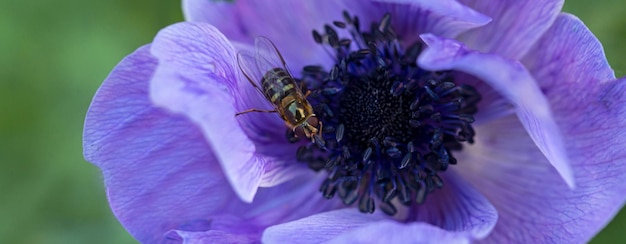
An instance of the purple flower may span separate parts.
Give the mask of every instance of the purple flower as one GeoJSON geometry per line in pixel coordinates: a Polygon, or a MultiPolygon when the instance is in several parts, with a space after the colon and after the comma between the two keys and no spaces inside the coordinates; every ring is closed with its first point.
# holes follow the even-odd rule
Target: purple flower
{"type": "Polygon", "coordinates": [[[428,1],[274,1],[270,4],[250,1],[225,2],[190,0],[182,2],[187,21],[162,29],[151,44],[140,48],[119,63],[99,89],[87,114],[84,133],[85,158],[102,169],[111,209],[123,225],[140,242],[242,243],[263,241],[268,243],[371,242],[450,243],[478,240],[495,243],[534,242],[582,243],[594,236],[623,206],[626,196],[625,131],[625,80],[616,79],[599,42],[578,18],[560,12],[563,1],[553,0],[524,1],[452,0],[428,1]],[[272,113],[234,114],[249,109],[273,109],[270,103],[240,73],[236,56],[238,50],[253,51],[255,36],[265,36],[276,45],[303,90],[321,122],[323,140],[290,142],[284,120],[272,113]]]}

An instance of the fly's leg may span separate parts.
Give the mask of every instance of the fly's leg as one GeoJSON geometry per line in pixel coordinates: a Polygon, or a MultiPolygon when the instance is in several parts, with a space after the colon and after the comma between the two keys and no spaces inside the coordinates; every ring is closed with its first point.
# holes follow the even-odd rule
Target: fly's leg
{"type": "Polygon", "coordinates": [[[322,136],[322,121],[319,121],[319,131],[315,135],[311,137],[313,143],[314,143],[321,149],[325,151],[326,151],[325,142],[322,136]]]}
{"type": "Polygon", "coordinates": [[[250,109],[240,112],[239,112],[234,115],[237,116],[248,113],[253,112],[259,112],[274,113],[278,111],[274,110],[270,110],[254,109],[250,109]]]}

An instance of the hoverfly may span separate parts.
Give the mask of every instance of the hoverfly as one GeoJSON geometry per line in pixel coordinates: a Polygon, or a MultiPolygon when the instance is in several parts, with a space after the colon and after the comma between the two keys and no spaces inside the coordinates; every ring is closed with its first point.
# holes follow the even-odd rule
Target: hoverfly
{"type": "Polygon", "coordinates": [[[255,49],[254,53],[244,51],[240,51],[237,56],[237,61],[240,69],[249,82],[272,104],[274,110],[251,109],[237,113],[236,116],[251,112],[277,112],[291,131],[295,137],[306,137],[311,139],[315,143],[323,147],[324,142],[321,136],[322,122],[317,119],[312,107],[307,98],[310,92],[304,94],[296,81],[292,76],[286,66],[285,61],[276,47],[268,38],[258,36],[255,40],[255,49]]]}

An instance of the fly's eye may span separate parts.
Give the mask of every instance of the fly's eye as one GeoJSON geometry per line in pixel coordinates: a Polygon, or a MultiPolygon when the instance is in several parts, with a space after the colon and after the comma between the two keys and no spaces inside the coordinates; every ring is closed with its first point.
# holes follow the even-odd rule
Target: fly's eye
{"type": "Polygon", "coordinates": [[[317,118],[313,115],[314,116],[309,117],[309,119],[307,119],[307,123],[312,126],[314,127],[318,127],[319,122],[317,118]]]}
{"type": "Polygon", "coordinates": [[[300,137],[306,137],[306,134],[303,127],[301,126],[299,126],[295,128],[293,132],[294,132],[295,136],[295,137],[299,138],[298,137],[302,138],[300,137]]]}

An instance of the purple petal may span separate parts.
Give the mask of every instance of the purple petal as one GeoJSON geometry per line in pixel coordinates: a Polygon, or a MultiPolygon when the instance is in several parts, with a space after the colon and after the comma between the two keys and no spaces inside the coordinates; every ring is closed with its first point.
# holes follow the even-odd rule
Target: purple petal
{"type": "Polygon", "coordinates": [[[245,32],[249,31],[242,26],[242,22],[246,17],[240,15],[240,14],[237,10],[237,5],[227,1],[186,0],[183,0],[182,3],[183,14],[186,21],[193,22],[202,22],[211,24],[218,28],[223,34],[231,40],[244,41],[248,39],[249,35],[245,32]]]}
{"type": "MultiPolygon", "coordinates": [[[[419,34],[428,33],[432,33],[440,36],[452,38],[463,32],[488,24],[492,19],[454,0],[424,1],[400,0],[380,0],[375,2],[380,2],[386,4],[375,4],[375,9],[382,14],[387,12],[391,13],[394,30],[399,33],[403,41],[411,43],[419,40],[419,34]]],[[[380,18],[378,13],[373,19],[366,18],[366,20],[379,22],[380,18]]]]}
{"type": "Polygon", "coordinates": [[[236,1],[227,5],[220,3],[216,5],[212,1],[194,0],[184,0],[183,5],[186,18],[190,21],[205,21],[224,31],[228,38],[235,41],[252,44],[256,36],[265,36],[274,42],[293,70],[297,75],[304,65],[315,64],[326,64],[331,62],[330,56],[326,53],[322,46],[315,43],[311,33],[314,29],[323,30],[325,24],[329,24],[335,20],[343,20],[342,10],[350,10],[350,14],[359,14],[365,12],[363,4],[352,1],[290,1],[286,0],[268,1],[236,1]],[[221,18],[221,16],[234,16],[236,17],[221,18]]]}
{"type": "MultiPolygon", "coordinates": [[[[626,150],[614,146],[626,144],[626,134],[623,129],[626,123],[614,118],[616,114],[626,115],[625,102],[626,80],[620,80],[620,87],[613,88],[620,93],[611,95],[616,104],[611,106],[614,111],[607,113],[607,108],[599,101],[589,108],[585,103],[585,111],[577,112],[567,111],[577,119],[561,125],[565,132],[567,145],[571,156],[577,187],[573,190],[563,184],[559,173],[550,166],[514,115],[477,127],[476,144],[466,148],[458,155],[465,163],[461,163],[455,167],[496,206],[500,218],[495,228],[484,242],[493,243],[584,243],[600,231],[618,211],[625,201],[626,184],[623,180],[626,176],[626,150]],[[602,123],[610,126],[599,129],[596,120],[589,120],[584,115],[602,115],[602,123]],[[593,109],[602,109],[595,113],[593,109]]],[[[561,112],[554,110],[558,117],[561,112]]]]}
{"type": "Polygon", "coordinates": [[[494,207],[483,195],[464,180],[460,176],[456,171],[450,171],[443,174],[445,184],[443,188],[429,193],[423,205],[412,206],[408,213],[408,220],[416,222],[420,222],[432,224],[450,232],[461,233],[473,239],[479,239],[483,238],[489,234],[495,225],[498,219],[498,213],[494,207]]]}
{"type": "Polygon", "coordinates": [[[553,25],[528,53],[524,58],[523,62],[537,79],[540,86],[545,93],[551,98],[550,94],[555,87],[563,86],[559,83],[568,82],[568,87],[587,86],[591,83],[596,84],[599,82],[610,81],[616,79],[614,73],[607,61],[602,47],[599,41],[581,21],[575,16],[568,14],[561,14],[555,21],[553,25]]]}
{"type": "Polygon", "coordinates": [[[486,26],[476,29],[470,31],[461,35],[460,39],[473,49],[484,52],[497,53],[507,58],[518,59],[524,56],[528,50],[543,34],[552,24],[558,13],[560,13],[564,0],[537,0],[529,1],[507,0],[461,0],[459,1],[490,17],[494,20],[486,26]]]}
{"type": "Polygon", "coordinates": [[[279,117],[274,114],[251,113],[236,117],[235,113],[252,108],[270,109],[269,103],[261,97],[245,79],[237,79],[238,71],[235,67],[234,48],[216,28],[204,23],[180,23],[164,29],[156,37],[151,51],[160,61],[151,82],[151,96],[155,104],[185,115],[202,128],[203,133],[216,152],[216,156],[222,165],[229,180],[243,201],[251,201],[258,187],[276,185],[302,174],[307,166],[300,164],[296,164],[294,154],[297,145],[288,143],[285,134],[286,127],[279,117]]]}
{"type": "Polygon", "coordinates": [[[600,43],[577,17],[562,13],[554,24],[529,52],[524,61],[545,92],[555,117],[563,133],[565,145],[570,157],[577,185],[575,189],[568,189],[559,182],[557,172],[546,165],[539,151],[534,147],[526,132],[516,127],[519,122],[514,117],[477,128],[477,138],[476,147],[469,147],[466,160],[471,160],[473,164],[459,164],[465,174],[496,206],[501,217],[493,233],[487,240],[496,243],[505,243],[513,241],[525,243],[550,242],[557,243],[585,243],[603,228],[626,202],[626,151],[624,147],[626,143],[626,124],[624,120],[626,113],[626,79],[614,80],[613,72],[607,63],[600,43]]]}
{"type": "Polygon", "coordinates": [[[468,237],[466,232],[454,232],[446,231],[440,228],[424,223],[412,223],[406,224],[390,221],[380,221],[375,224],[371,224],[340,235],[328,243],[460,243],[470,243],[472,238],[468,237]]]}
{"type": "Polygon", "coordinates": [[[325,199],[316,191],[324,177],[311,172],[285,184],[270,188],[260,189],[253,202],[249,204],[240,200],[230,186],[211,147],[204,138],[200,129],[185,117],[173,114],[154,106],[149,99],[149,82],[157,65],[157,59],[149,54],[150,46],[141,48],[122,61],[105,81],[97,93],[87,115],[84,133],[84,157],[102,169],[111,208],[124,227],[139,241],[145,243],[159,243],[165,239],[218,237],[224,240],[258,240],[263,229],[270,226],[336,208],[339,203],[325,199]],[[268,209],[279,209],[282,211],[268,211],[268,209]]]}
{"type": "Polygon", "coordinates": [[[578,187],[569,189],[561,183],[558,172],[548,165],[516,117],[510,117],[477,127],[476,146],[467,147],[458,157],[473,163],[456,165],[467,179],[486,195],[498,210],[500,220],[486,241],[493,243],[519,242],[524,243],[583,243],[588,241],[603,228],[625,203],[626,199],[626,151],[622,145],[626,145],[626,120],[626,79],[613,80],[613,72],[607,63],[600,43],[578,19],[570,15],[563,14],[529,52],[524,61],[545,92],[555,117],[563,133],[565,145],[571,159],[571,164],[578,187]]]}
{"type": "Polygon", "coordinates": [[[222,164],[226,174],[235,190],[244,201],[251,201],[260,183],[263,172],[264,161],[254,155],[255,147],[246,134],[238,124],[234,114],[238,112],[234,106],[235,82],[236,74],[234,70],[235,50],[225,37],[218,30],[207,24],[179,23],[164,29],[156,36],[151,49],[152,54],[160,61],[150,84],[150,96],[155,104],[177,113],[182,113],[188,117],[195,123],[200,126],[205,136],[215,150],[216,156],[222,164]]]}
{"type": "MultiPolygon", "coordinates": [[[[342,11],[347,10],[351,15],[359,17],[362,28],[366,27],[374,21],[378,22],[386,12],[390,12],[392,16],[392,24],[397,32],[402,36],[402,40],[409,43],[419,40],[419,34],[430,32],[449,37],[455,36],[462,32],[488,23],[491,19],[452,0],[420,2],[413,2],[401,0],[375,1],[366,2],[362,1],[289,1],[285,0],[273,1],[236,1],[232,3],[216,2],[197,0],[186,0],[182,2],[186,19],[190,21],[198,21],[212,24],[222,31],[229,39],[245,43],[252,43],[254,37],[261,35],[269,38],[275,43],[293,70],[294,74],[298,74],[304,65],[324,65],[332,62],[322,46],[315,43],[311,33],[314,29],[323,33],[325,24],[331,25],[333,21],[343,21],[342,11]]],[[[348,33],[340,31],[340,36],[349,37],[348,33]]]]}
{"type": "Polygon", "coordinates": [[[494,55],[481,53],[467,49],[464,45],[453,40],[440,38],[430,34],[421,35],[428,47],[418,58],[418,64],[423,68],[430,70],[457,70],[475,76],[491,86],[515,106],[517,115],[535,143],[549,161],[561,175],[564,180],[570,187],[574,187],[574,177],[563,143],[560,131],[552,115],[548,102],[537,85],[534,79],[520,63],[494,55]]]}
{"type": "Polygon", "coordinates": [[[236,235],[223,231],[213,230],[205,232],[182,231],[179,230],[168,233],[168,238],[175,243],[228,243],[232,244],[247,243],[253,243],[258,240],[242,235],[236,235]]]}
{"type": "Polygon", "coordinates": [[[138,116],[152,111],[151,103],[141,100],[143,93],[143,89],[132,89],[134,84],[143,80],[148,80],[152,74],[157,63],[156,59],[149,54],[149,46],[145,46],[140,48],[120,62],[103,83],[96,93],[87,113],[85,121],[85,125],[83,133],[83,141],[84,155],[87,160],[100,167],[106,167],[106,165],[102,165],[104,159],[109,157],[102,147],[102,143],[112,137],[117,138],[122,138],[125,134],[118,133],[116,129],[128,127],[138,116]],[[119,86],[124,89],[116,90],[119,86]],[[136,113],[143,111],[145,113],[136,113]]]}
{"type": "Polygon", "coordinates": [[[231,199],[237,199],[227,184],[222,184],[225,180],[213,154],[210,146],[208,146],[198,128],[182,116],[174,116],[163,110],[153,106],[148,99],[148,82],[157,64],[157,60],[149,54],[149,47],[143,47],[123,60],[113,71],[100,88],[90,108],[85,122],[84,141],[85,158],[100,167],[103,173],[111,207],[116,216],[129,232],[139,241],[151,243],[161,240],[165,232],[174,228],[181,228],[184,223],[200,220],[221,209],[231,199]]]}
{"type": "Polygon", "coordinates": [[[338,235],[356,228],[362,227],[382,221],[389,221],[387,216],[378,212],[371,215],[361,213],[357,210],[353,208],[347,208],[318,214],[294,221],[283,224],[277,225],[267,228],[263,234],[262,241],[266,243],[287,243],[292,242],[296,237],[299,243],[319,243],[331,240],[338,235]]]}
{"type": "Polygon", "coordinates": [[[461,179],[453,172],[447,172],[444,181],[446,185],[443,189],[435,191],[429,194],[423,205],[401,208],[394,220],[378,211],[371,215],[363,214],[354,208],[325,212],[294,221],[270,227],[263,233],[263,241],[270,243],[285,243],[297,236],[300,243],[317,243],[321,242],[347,240],[361,237],[352,235],[361,234],[366,230],[371,231],[372,240],[394,240],[394,238],[409,238],[404,240],[414,242],[427,237],[415,235],[416,228],[428,230],[437,229],[432,238],[441,237],[463,240],[481,239],[488,235],[495,225],[498,218],[496,210],[482,195],[461,179]],[[395,230],[390,232],[385,229],[375,230],[381,224],[389,227],[396,226],[395,230]]]}

